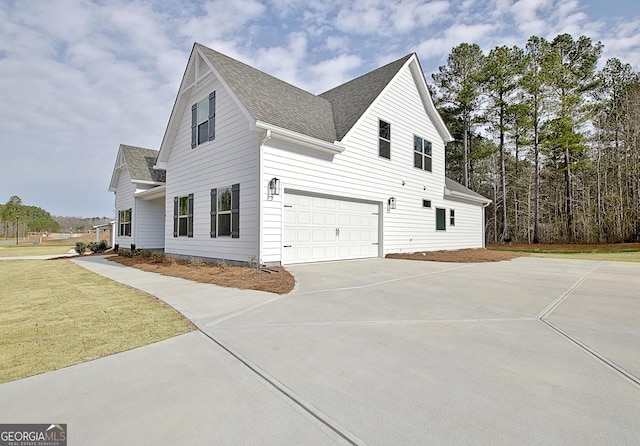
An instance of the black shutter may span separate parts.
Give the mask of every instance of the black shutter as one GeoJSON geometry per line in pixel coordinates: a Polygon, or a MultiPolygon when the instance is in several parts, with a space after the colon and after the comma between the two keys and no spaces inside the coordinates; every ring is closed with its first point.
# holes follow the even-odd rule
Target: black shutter
{"type": "Polygon", "coordinates": [[[197,144],[197,103],[193,105],[191,110],[192,112],[192,116],[191,137],[191,148],[195,148],[197,144]]]}
{"type": "Polygon", "coordinates": [[[215,139],[215,124],[216,102],[216,93],[214,90],[209,96],[209,105],[208,128],[208,140],[210,141],[215,139]]]}
{"type": "Polygon", "coordinates": [[[127,234],[125,235],[130,236],[131,236],[132,222],[133,224],[132,208],[131,208],[128,210],[129,222],[126,228],[127,234]]]}
{"type": "Polygon", "coordinates": [[[212,189],[211,192],[211,213],[210,211],[211,216],[210,237],[212,238],[216,238],[217,218],[217,189],[212,189]]]}
{"type": "Polygon", "coordinates": [[[239,238],[239,215],[240,191],[240,184],[234,184],[232,187],[232,205],[231,228],[231,238],[239,238]]]}
{"type": "Polygon", "coordinates": [[[188,209],[187,232],[187,236],[189,237],[193,237],[193,228],[194,206],[194,194],[189,194],[188,197],[188,209]]]}
{"type": "Polygon", "coordinates": [[[118,211],[118,236],[122,236],[123,234],[122,235],[121,217],[121,211],[118,211]]]}
{"type": "Polygon", "coordinates": [[[178,197],[174,197],[174,203],[173,224],[173,235],[174,237],[178,237],[178,203],[179,199],[178,197]]]}

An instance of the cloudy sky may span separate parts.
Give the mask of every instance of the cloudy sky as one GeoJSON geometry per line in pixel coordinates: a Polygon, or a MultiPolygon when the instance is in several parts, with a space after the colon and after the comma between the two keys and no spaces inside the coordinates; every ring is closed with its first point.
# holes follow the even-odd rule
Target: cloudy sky
{"type": "Polygon", "coordinates": [[[417,52],[428,82],[454,46],[464,42],[477,43],[486,51],[498,45],[524,45],[528,37],[536,35],[551,39],[560,33],[586,35],[605,44],[603,61],[614,56],[640,70],[640,2],[636,0],[355,0],[112,0],[0,0],[0,204],[15,194],[26,204],[43,207],[55,215],[91,217],[114,215],[113,194],[107,191],[119,143],[159,148],[192,45],[196,41],[317,94],[411,52],[417,52]]]}

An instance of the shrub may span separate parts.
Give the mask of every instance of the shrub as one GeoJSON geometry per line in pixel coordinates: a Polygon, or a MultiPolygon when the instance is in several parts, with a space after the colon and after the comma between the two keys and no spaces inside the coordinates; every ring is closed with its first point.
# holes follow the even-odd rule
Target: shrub
{"type": "Polygon", "coordinates": [[[220,273],[224,273],[228,267],[228,265],[225,260],[226,259],[222,259],[218,264],[219,269],[220,273]]]}
{"type": "Polygon", "coordinates": [[[154,252],[148,249],[140,248],[142,249],[138,250],[139,255],[143,258],[146,259],[151,257],[153,253],[154,252]]]}
{"type": "Polygon", "coordinates": [[[80,254],[80,255],[84,253],[87,247],[87,245],[83,242],[76,242],[74,250],[76,251],[76,253],[80,254]]]}
{"type": "Polygon", "coordinates": [[[94,253],[101,253],[105,252],[108,248],[107,242],[104,240],[102,240],[98,242],[92,242],[87,245],[87,248],[94,253]]]}
{"type": "Polygon", "coordinates": [[[131,251],[125,250],[121,250],[119,251],[118,252],[118,256],[128,258],[132,258],[134,255],[135,254],[131,251]]]}

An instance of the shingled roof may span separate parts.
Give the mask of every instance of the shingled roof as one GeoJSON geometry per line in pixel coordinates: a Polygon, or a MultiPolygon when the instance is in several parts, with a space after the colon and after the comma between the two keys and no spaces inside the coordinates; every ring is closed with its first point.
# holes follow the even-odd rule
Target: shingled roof
{"type": "Polygon", "coordinates": [[[332,105],[328,100],[312,94],[245,64],[199,44],[195,44],[201,51],[206,56],[253,118],[266,123],[332,143],[337,139],[332,110],[332,105]]]}
{"type": "Polygon", "coordinates": [[[448,177],[445,177],[445,189],[453,193],[458,196],[476,201],[481,201],[487,203],[492,201],[448,177]]]}
{"type": "Polygon", "coordinates": [[[337,139],[341,140],[356,123],[359,119],[412,55],[412,53],[404,57],[332,89],[319,95],[332,103],[337,139]]]}
{"type": "Polygon", "coordinates": [[[121,145],[122,152],[132,181],[166,182],[166,171],[152,168],[156,163],[158,151],[150,149],[126,145],[121,145]]]}

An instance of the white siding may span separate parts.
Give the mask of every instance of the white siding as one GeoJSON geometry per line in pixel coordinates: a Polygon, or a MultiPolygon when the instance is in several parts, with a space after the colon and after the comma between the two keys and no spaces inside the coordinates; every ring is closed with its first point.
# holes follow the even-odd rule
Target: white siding
{"type": "Polygon", "coordinates": [[[258,248],[258,201],[257,197],[258,159],[258,135],[249,130],[249,124],[245,116],[217,79],[210,73],[208,78],[199,82],[199,86],[186,93],[190,96],[183,114],[168,161],[167,174],[165,233],[165,252],[187,256],[232,260],[246,262],[253,256],[259,257],[258,248]],[[240,183],[240,238],[220,237],[210,238],[210,189],[229,186],[240,183]],[[216,139],[191,148],[191,105],[205,98],[214,90],[216,91],[216,139]],[[175,196],[184,196],[194,193],[194,237],[173,237],[173,201],[175,196]]]}
{"type": "MultiPolygon", "coordinates": [[[[405,67],[343,141],[346,148],[343,153],[331,157],[292,147],[274,139],[269,141],[263,148],[264,169],[260,184],[265,198],[267,181],[274,176],[280,178],[283,190],[292,189],[378,202],[382,204],[383,253],[482,247],[482,206],[450,201],[443,198],[444,189],[445,157],[444,142],[426,113],[409,68],[405,67]],[[414,168],[413,149],[414,134],[432,141],[432,173],[414,168]],[[391,124],[391,160],[378,157],[378,132],[379,118],[391,124]],[[436,231],[435,207],[447,208],[447,231],[436,231]],[[456,227],[449,228],[448,211],[452,207],[456,213],[456,227]],[[387,202],[390,197],[396,197],[397,209],[388,210],[387,202]],[[429,209],[422,207],[422,199],[431,200],[433,206],[429,209]]],[[[263,261],[277,262],[282,260],[282,194],[264,202],[264,220],[263,261]]]]}
{"type": "Polygon", "coordinates": [[[143,200],[138,198],[136,201],[136,213],[134,217],[135,224],[132,231],[134,235],[136,246],[137,248],[158,249],[164,248],[165,222],[165,198],[160,198],[153,200],[143,200]]]}
{"type": "Polygon", "coordinates": [[[115,195],[115,213],[116,229],[115,244],[117,244],[123,248],[129,248],[131,243],[135,243],[134,238],[136,234],[134,231],[133,222],[135,220],[136,212],[134,201],[135,186],[132,182],[127,168],[125,166],[120,169],[120,173],[115,195]],[[132,209],[132,227],[131,236],[119,236],[119,211],[128,209],[132,209]]]}

